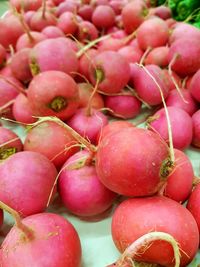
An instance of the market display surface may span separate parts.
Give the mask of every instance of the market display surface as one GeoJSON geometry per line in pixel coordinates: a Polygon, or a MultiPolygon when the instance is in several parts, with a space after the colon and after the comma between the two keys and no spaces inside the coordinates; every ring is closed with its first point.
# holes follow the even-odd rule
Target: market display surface
{"type": "Polygon", "coordinates": [[[135,266],[156,267],[200,266],[200,183],[200,112],[199,108],[200,98],[200,5],[198,1],[98,0],[12,0],[0,2],[1,17],[0,22],[0,185],[0,235],[1,239],[0,256],[0,267],[131,267],[135,266]]]}

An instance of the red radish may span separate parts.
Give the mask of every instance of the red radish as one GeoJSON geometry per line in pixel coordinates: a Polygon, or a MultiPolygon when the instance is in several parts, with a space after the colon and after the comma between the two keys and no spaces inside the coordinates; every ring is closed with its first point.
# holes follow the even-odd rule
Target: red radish
{"type": "Polygon", "coordinates": [[[88,68],[92,63],[94,58],[98,53],[99,52],[95,49],[92,48],[90,49],[84,54],[83,54],[79,60],[79,68],[78,72],[84,76],[85,76],[85,78],[89,79],[89,68],[88,68]]]}
{"type": "Polygon", "coordinates": [[[57,6],[61,3],[65,1],[66,0],[53,0],[53,3],[57,6]]]}
{"type": "MultiPolygon", "coordinates": [[[[144,198],[137,198],[129,199],[120,204],[114,213],[112,221],[112,236],[116,246],[121,253],[132,243],[140,237],[146,234],[146,241],[150,240],[151,240],[151,233],[157,231],[170,234],[175,239],[179,246],[180,256],[180,266],[186,266],[190,263],[197,253],[199,242],[199,234],[197,225],[191,213],[184,207],[178,203],[166,197],[157,197],[144,198]]],[[[174,266],[174,254],[171,246],[168,242],[159,240],[159,235],[157,240],[146,245],[144,248],[142,243],[138,247],[137,252],[131,259],[148,263],[156,263],[165,266],[174,266]]]]}
{"type": "MultiPolygon", "coordinates": [[[[79,108],[83,108],[87,107],[88,103],[89,100],[93,91],[93,86],[90,84],[84,83],[80,83],[78,84],[80,100],[79,103],[79,108]]],[[[91,107],[97,110],[100,109],[104,108],[104,102],[103,98],[100,94],[96,92],[93,97],[91,101],[91,107]]]]}
{"type": "Polygon", "coordinates": [[[57,38],[66,36],[64,34],[58,27],[54,26],[49,26],[45,27],[42,31],[42,33],[48,38],[57,38]]]}
{"type": "Polygon", "coordinates": [[[178,202],[183,202],[187,200],[192,190],[193,181],[194,177],[194,173],[192,165],[190,160],[186,155],[186,154],[179,150],[176,149],[174,150],[175,154],[175,158],[174,165],[172,169],[172,171],[167,178],[166,186],[164,188],[164,195],[178,202]]]}
{"type": "Polygon", "coordinates": [[[157,190],[162,176],[165,175],[167,159],[169,155],[168,147],[157,134],[147,130],[134,127],[127,127],[104,137],[99,144],[96,156],[96,167],[99,178],[106,187],[115,192],[127,196],[146,196],[154,194],[157,190]]]}
{"type": "Polygon", "coordinates": [[[80,151],[69,158],[63,166],[61,174],[59,175],[58,186],[59,193],[64,204],[70,212],[76,215],[81,216],[94,216],[102,213],[110,207],[115,199],[117,195],[113,192],[109,190],[99,181],[95,168],[92,164],[89,165],[82,163],[90,157],[89,152],[85,151],[80,151]]]}
{"type": "Polygon", "coordinates": [[[34,77],[29,85],[27,95],[28,93],[28,99],[33,109],[34,115],[39,116],[56,116],[61,119],[65,120],[72,116],[75,112],[79,104],[78,88],[74,80],[70,76],[63,72],[57,71],[46,71],[41,73],[34,77]]]}
{"type": "Polygon", "coordinates": [[[132,46],[128,45],[130,46],[125,46],[121,48],[118,50],[119,54],[120,54],[126,58],[126,59],[129,63],[133,63],[138,62],[138,64],[143,54],[143,51],[139,49],[134,48],[136,49],[134,49],[132,46]]]}
{"type": "Polygon", "coordinates": [[[24,15],[24,20],[28,26],[29,28],[30,26],[30,22],[32,17],[35,13],[37,11],[27,11],[24,15]]]}
{"type": "Polygon", "coordinates": [[[199,102],[200,102],[200,84],[199,86],[200,80],[200,70],[198,70],[194,75],[192,78],[189,86],[189,90],[192,95],[194,98],[195,99],[199,102]]]}
{"type": "Polygon", "coordinates": [[[108,38],[99,42],[98,47],[98,51],[100,52],[107,51],[111,50],[109,51],[117,51],[125,45],[124,40],[121,38],[115,38],[111,36],[111,37],[108,38]]]}
{"type": "Polygon", "coordinates": [[[52,121],[47,121],[35,125],[36,126],[29,130],[24,142],[24,151],[33,151],[38,152],[42,154],[48,158],[57,168],[60,168],[68,158],[74,154],[80,148],[77,148],[77,142],[71,134],[63,127],[57,123],[52,121]],[[41,138],[41,136],[45,136],[45,139],[41,138]],[[54,144],[51,147],[50,144],[54,144]]]}
{"type": "Polygon", "coordinates": [[[172,43],[170,47],[168,57],[169,62],[171,62],[171,66],[172,70],[182,77],[184,77],[192,74],[196,72],[200,67],[200,59],[198,55],[200,54],[200,43],[198,39],[196,38],[191,38],[189,39],[185,38],[181,38],[172,43]]]}
{"type": "Polygon", "coordinates": [[[92,23],[98,28],[102,29],[103,28],[107,28],[105,29],[112,27],[115,23],[115,14],[113,10],[110,6],[104,5],[98,5],[93,12],[92,17],[92,23]]]}
{"type": "Polygon", "coordinates": [[[123,8],[126,4],[128,2],[125,0],[111,0],[110,2],[109,0],[109,5],[111,6],[114,11],[116,15],[120,15],[123,8]]]}
{"type": "Polygon", "coordinates": [[[80,6],[78,10],[78,15],[82,17],[83,19],[87,21],[91,21],[92,17],[92,16],[94,9],[91,5],[87,4],[80,6]]]}
{"type": "Polygon", "coordinates": [[[110,96],[106,96],[105,99],[105,107],[109,108],[111,110],[111,114],[115,117],[117,117],[125,119],[130,119],[136,117],[140,112],[142,103],[134,96],[130,94],[126,94],[124,95],[110,96]]]}
{"type": "MultiPolygon", "coordinates": [[[[173,29],[171,28],[173,27],[178,23],[175,19],[171,18],[167,19],[165,21],[169,28],[169,29],[173,29]]],[[[169,44],[170,42],[170,38],[171,34],[170,33],[169,40],[169,44]]]]}
{"type": "Polygon", "coordinates": [[[193,135],[192,144],[197,147],[200,148],[200,110],[199,110],[195,112],[192,117],[193,127],[193,135]]]}
{"type": "Polygon", "coordinates": [[[46,11],[45,13],[45,17],[43,14],[43,11],[38,10],[31,18],[30,22],[30,26],[31,30],[36,31],[42,31],[45,27],[50,26],[56,25],[57,23],[56,18],[50,11],[46,11]]]}
{"type": "Polygon", "coordinates": [[[3,67],[6,61],[6,50],[0,43],[0,68],[3,67]]]}
{"type": "Polygon", "coordinates": [[[128,34],[129,34],[135,31],[138,27],[144,20],[146,15],[148,14],[148,10],[144,2],[140,1],[130,1],[132,2],[128,3],[123,7],[122,12],[122,19],[125,30],[128,34]]]}
{"type": "Polygon", "coordinates": [[[67,12],[76,13],[77,9],[77,4],[76,6],[75,2],[63,1],[65,2],[60,3],[57,8],[56,11],[56,16],[58,17],[65,12],[67,12]]]}
{"type": "Polygon", "coordinates": [[[180,91],[180,93],[175,89],[174,89],[170,91],[166,100],[167,107],[168,106],[172,106],[180,108],[187,112],[190,116],[191,115],[196,111],[197,111],[198,107],[197,103],[195,101],[192,97],[190,93],[187,89],[181,88],[180,91]],[[181,95],[179,94],[181,93],[181,95]],[[182,95],[182,97],[180,96],[182,95]]]}
{"type": "Polygon", "coordinates": [[[172,13],[169,7],[162,5],[160,6],[159,6],[155,8],[153,13],[154,15],[159,17],[164,20],[165,20],[172,17],[172,13]]]}
{"type": "Polygon", "coordinates": [[[96,144],[98,143],[98,139],[102,128],[107,124],[108,124],[108,120],[106,116],[101,112],[94,109],[90,109],[90,114],[87,114],[87,108],[83,108],[81,109],[77,109],[77,110],[73,116],[66,123],[82,136],[90,141],[91,143],[96,144]]]}
{"type": "Polygon", "coordinates": [[[187,209],[191,212],[195,219],[197,223],[199,231],[200,233],[200,203],[199,205],[200,201],[200,184],[197,184],[190,196],[187,203],[187,209]]]}
{"type": "MultiPolygon", "coordinates": [[[[0,190],[0,200],[6,204],[13,208],[25,217],[26,216],[40,212],[43,212],[46,208],[49,196],[54,185],[57,173],[55,166],[44,156],[39,153],[27,151],[19,152],[14,154],[5,160],[0,163],[0,181],[3,185],[0,190]]],[[[54,190],[53,197],[55,193],[54,190]]]]}
{"type": "Polygon", "coordinates": [[[15,99],[15,101],[12,107],[12,112],[14,117],[16,121],[21,122],[23,125],[24,123],[27,124],[34,123],[37,119],[33,117],[33,111],[27,98],[24,94],[20,93],[15,99]]]}
{"type": "Polygon", "coordinates": [[[69,34],[70,34],[74,35],[76,32],[78,28],[78,24],[77,20],[76,15],[70,12],[64,12],[59,18],[57,24],[58,28],[62,30],[66,35],[69,34]]]}
{"type": "Polygon", "coordinates": [[[138,27],[137,32],[137,38],[140,48],[145,51],[148,47],[154,48],[156,47],[163,46],[167,43],[169,35],[169,30],[167,25],[165,21],[157,17],[154,17],[150,19],[145,21],[138,27]]]}
{"type": "Polygon", "coordinates": [[[90,79],[93,85],[95,85],[98,81],[98,86],[99,90],[105,93],[111,94],[120,92],[123,88],[128,82],[130,77],[130,68],[128,62],[119,54],[115,52],[111,51],[106,51],[98,54],[94,59],[89,71],[90,79]]]}
{"type": "Polygon", "coordinates": [[[166,98],[168,94],[168,89],[166,84],[165,81],[162,76],[162,72],[161,68],[156,65],[151,64],[153,65],[146,65],[146,70],[137,65],[132,66],[131,77],[131,82],[133,85],[140,98],[150,105],[157,105],[162,103],[162,98],[160,92],[160,91],[157,85],[150,75],[152,75],[161,88],[164,98],[166,98]],[[145,72],[147,70],[149,73],[145,72]]]}
{"type": "MultiPolygon", "coordinates": [[[[192,140],[193,131],[192,128],[192,120],[189,114],[187,113],[182,109],[175,107],[168,107],[168,112],[169,114],[172,131],[173,141],[174,148],[181,149],[181,150],[186,148],[191,144],[192,140]]],[[[164,108],[162,108],[154,114],[151,120],[149,128],[158,133],[159,133],[162,138],[167,142],[168,142],[168,127],[167,125],[165,112],[164,108]]]]}
{"type": "Polygon", "coordinates": [[[169,62],[168,61],[168,56],[169,48],[166,46],[159,46],[161,47],[157,47],[150,51],[146,58],[144,62],[148,65],[149,64],[153,64],[157,65],[162,68],[167,66],[169,62]]]}
{"type": "Polygon", "coordinates": [[[163,69],[162,72],[163,75],[162,76],[163,80],[164,78],[165,84],[166,84],[168,89],[170,90],[168,91],[175,89],[175,85],[173,81],[173,80],[174,79],[179,88],[182,87],[182,83],[181,79],[176,73],[172,71],[172,73],[170,76],[168,69],[167,71],[167,69],[163,69]],[[172,74],[172,77],[171,76],[172,74]],[[173,77],[173,79],[172,78],[173,77]]]}
{"type": "Polygon", "coordinates": [[[18,225],[14,226],[6,237],[2,244],[1,256],[2,260],[1,267],[7,267],[11,266],[13,267],[22,266],[27,267],[36,265],[40,266],[47,267],[80,267],[81,257],[81,246],[78,234],[72,224],[66,219],[59,215],[51,213],[40,213],[28,217],[22,220],[20,223],[24,228],[20,229],[18,225]],[[11,249],[15,246],[15,250],[11,249]],[[49,256],[47,257],[48,252],[49,256]]]}
{"type": "Polygon", "coordinates": [[[190,86],[193,76],[188,76],[190,77],[187,77],[185,84],[186,89],[189,89],[190,87],[190,86]]]}
{"type": "Polygon", "coordinates": [[[96,28],[92,23],[87,21],[83,21],[78,24],[78,31],[77,36],[79,41],[81,42],[85,42],[97,39],[98,37],[98,32],[96,28]]]}
{"type": "Polygon", "coordinates": [[[46,39],[47,37],[43,34],[39,32],[33,31],[30,32],[30,33],[32,37],[31,41],[30,39],[26,33],[21,35],[17,41],[16,46],[16,50],[18,51],[25,48],[31,48],[33,47],[38,43],[46,39]]]}
{"type": "Polygon", "coordinates": [[[40,72],[48,71],[52,70],[65,72],[66,74],[73,75],[73,72],[76,72],[78,68],[78,60],[76,55],[74,51],[63,41],[62,42],[62,38],[57,38],[55,39],[48,39],[41,42],[36,45],[35,45],[30,54],[30,63],[31,71],[33,75],[37,75],[40,72]]]}
{"type": "Polygon", "coordinates": [[[25,48],[15,53],[11,58],[10,66],[14,77],[21,81],[25,83],[30,81],[32,77],[32,76],[29,65],[29,57],[31,49],[29,48],[25,48]]]}
{"type": "Polygon", "coordinates": [[[25,2],[22,0],[10,0],[10,2],[11,6],[17,9],[17,11],[20,11],[22,9],[25,11],[32,10],[36,10],[40,8],[42,4],[42,0],[33,0],[35,1],[30,0],[26,0],[25,2]]]}
{"type": "Polygon", "coordinates": [[[64,42],[65,44],[66,45],[72,49],[73,51],[78,52],[79,48],[78,44],[76,42],[69,38],[63,37],[58,38],[59,40],[64,42]]]}
{"type": "Polygon", "coordinates": [[[7,65],[1,69],[0,70],[0,74],[5,77],[13,77],[12,71],[9,65],[7,65]]]}
{"type": "Polygon", "coordinates": [[[22,150],[23,149],[23,145],[20,139],[17,134],[16,135],[13,131],[3,127],[0,127],[0,161],[5,159],[12,155],[13,154],[18,152],[22,150]]]}

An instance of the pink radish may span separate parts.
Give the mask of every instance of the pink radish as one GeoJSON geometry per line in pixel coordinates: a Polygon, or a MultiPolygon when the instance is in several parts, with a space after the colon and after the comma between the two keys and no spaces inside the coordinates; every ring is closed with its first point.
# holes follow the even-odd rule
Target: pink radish
{"type": "Polygon", "coordinates": [[[153,12],[154,15],[159,17],[163,19],[164,20],[165,20],[172,17],[172,13],[169,7],[162,5],[157,7],[156,7],[153,12]]]}
{"type": "Polygon", "coordinates": [[[94,58],[98,53],[98,51],[96,49],[92,48],[90,49],[84,54],[83,54],[79,60],[79,67],[78,71],[81,75],[85,76],[85,78],[89,79],[89,68],[88,68],[92,63],[94,58]]]}
{"type": "Polygon", "coordinates": [[[76,6],[75,2],[63,1],[65,2],[60,3],[57,7],[56,12],[56,16],[58,17],[65,12],[70,12],[75,13],[77,9],[77,4],[76,6]]]}
{"type": "Polygon", "coordinates": [[[134,49],[132,46],[128,45],[130,46],[125,46],[121,48],[118,50],[119,54],[120,54],[126,58],[126,59],[129,63],[133,63],[138,62],[138,64],[143,54],[143,51],[139,49],[134,48],[136,49],[134,49]]]}
{"type": "MultiPolygon", "coordinates": [[[[40,212],[43,212],[46,208],[48,200],[56,178],[57,172],[55,166],[44,156],[39,153],[26,151],[18,152],[19,153],[14,154],[5,160],[0,163],[0,181],[3,185],[0,190],[0,200],[13,208],[25,217],[26,216],[40,212]]],[[[54,190],[53,197],[55,194],[54,190]]]]}
{"type": "Polygon", "coordinates": [[[0,127],[0,161],[5,159],[7,158],[13,154],[23,150],[23,145],[18,135],[13,132],[13,131],[3,127],[0,127]]]}
{"type": "Polygon", "coordinates": [[[182,88],[182,81],[180,77],[174,72],[172,71],[171,75],[167,69],[163,69],[162,72],[162,78],[164,79],[165,83],[166,84],[168,89],[170,90],[168,91],[175,89],[175,85],[173,81],[173,78],[180,89],[181,86],[182,88]]]}
{"type": "Polygon", "coordinates": [[[46,71],[41,73],[34,77],[29,85],[28,90],[28,100],[30,103],[33,110],[33,115],[40,116],[56,116],[64,120],[72,116],[75,112],[79,104],[78,88],[74,80],[70,76],[63,72],[59,71],[46,71]]]}
{"type": "Polygon", "coordinates": [[[12,6],[14,7],[19,11],[23,8],[24,11],[32,10],[36,10],[40,8],[42,4],[42,0],[33,0],[35,1],[30,0],[26,0],[25,2],[22,0],[10,0],[11,7],[12,6]]]}
{"type": "Polygon", "coordinates": [[[32,39],[29,38],[26,33],[21,35],[17,41],[16,46],[16,50],[18,51],[25,48],[31,48],[33,47],[38,43],[48,38],[43,34],[41,32],[31,31],[30,33],[32,37],[32,39]]]}
{"type": "Polygon", "coordinates": [[[93,63],[90,68],[90,72],[89,73],[91,82],[94,86],[97,82],[99,90],[105,93],[111,94],[120,92],[123,88],[128,82],[130,77],[130,68],[128,62],[119,54],[115,52],[111,51],[107,51],[99,53],[95,58],[94,57],[93,63]]]}
{"type": "Polygon", "coordinates": [[[73,267],[80,267],[81,257],[81,246],[79,237],[75,229],[71,223],[60,215],[49,213],[40,213],[28,217],[20,221],[17,225],[13,226],[11,230],[3,242],[1,257],[2,261],[1,266],[6,267],[12,266],[13,267],[22,266],[27,267],[36,265],[46,267],[66,267],[64,266],[73,267]],[[15,246],[15,250],[11,249],[15,246]]]}
{"type": "Polygon", "coordinates": [[[30,27],[32,31],[42,31],[45,27],[50,26],[56,25],[57,23],[56,17],[49,11],[45,11],[45,17],[44,14],[42,10],[38,10],[31,18],[30,23],[30,27]]]}
{"type": "Polygon", "coordinates": [[[193,135],[192,144],[197,147],[199,148],[200,146],[200,110],[199,110],[195,112],[192,117],[193,127],[193,135]]]}
{"type": "Polygon", "coordinates": [[[48,121],[44,122],[41,122],[31,129],[29,131],[25,139],[24,144],[24,151],[33,151],[38,152],[42,154],[48,158],[58,169],[63,165],[65,161],[77,151],[80,149],[77,146],[77,142],[74,138],[69,131],[68,131],[63,127],[57,123],[52,121],[48,121]],[[41,138],[41,136],[45,136],[45,139],[41,138]],[[51,147],[50,144],[54,144],[51,147]]]}
{"type": "Polygon", "coordinates": [[[54,26],[49,26],[45,27],[42,31],[42,33],[48,38],[56,38],[63,37],[65,36],[63,32],[58,27],[54,26]]]}
{"type": "Polygon", "coordinates": [[[104,28],[108,28],[112,27],[115,23],[115,14],[113,10],[110,6],[104,5],[98,5],[94,11],[93,10],[92,18],[92,22],[96,27],[101,29],[104,28]]]}
{"type": "Polygon", "coordinates": [[[196,110],[197,112],[198,106],[196,102],[192,97],[190,93],[187,89],[182,88],[180,91],[180,93],[175,89],[174,89],[170,91],[166,100],[167,107],[168,106],[172,106],[180,108],[187,112],[190,115],[192,115],[196,110]],[[182,97],[180,96],[182,95],[182,97]],[[181,92],[181,95],[180,94],[181,92]]]}
{"type": "Polygon", "coordinates": [[[99,181],[95,168],[92,164],[86,165],[84,163],[85,160],[89,159],[89,152],[83,150],[75,154],[67,160],[62,169],[58,182],[59,189],[59,193],[64,204],[69,211],[76,215],[81,216],[94,216],[100,214],[109,208],[112,204],[116,197],[116,194],[109,190],[99,181]]]}
{"type": "Polygon", "coordinates": [[[82,17],[83,19],[87,21],[91,21],[93,12],[94,10],[93,6],[89,5],[90,4],[86,4],[81,6],[80,6],[78,10],[78,15],[82,17]]]}
{"type": "Polygon", "coordinates": [[[149,130],[139,129],[135,127],[127,127],[106,136],[99,144],[96,156],[96,167],[99,178],[106,187],[113,191],[126,196],[146,196],[154,194],[157,190],[162,176],[167,174],[166,165],[168,161],[169,152],[167,146],[157,134],[150,131],[149,130]]]}
{"type": "Polygon", "coordinates": [[[152,51],[150,51],[146,58],[144,62],[148,65],[148,64],[152,64],[157,65],[162,68],[167,66],[169,62],[168,61],[168,56],[169,48],[166,46],[155,47],[152,51]]]}
{"type": "Polygon", "coordinates": [[[85,42],[97,39],[98,37],[98,31],[94,25],[91,22],[85,21],[78,23],[78,31],[77,36],[79,41],[84,43],[85,42]]]}
{"type": "Polygon", "coordinates": [[[108,51],[117,51],[121,48],[123,48],[125,44],[123,39],[121,38],[116,38],[111,36],[111,37],[108,38],[99,42],[98,46],[98,50],[99,52],[108,51]]]}
{"type": "Polygon", "coordinates": [[[74,35],[78,29],[78,25],[76,15],[71,12],[64,12],[58,19],[57,25],[59,29],[61,29],[64,33],[65,35],[70,34],[74,35]]]}
{"type": "Polygon", "coordinates": [[[189,90],[192,95],[194,98],[195,99],[199,102],[200,102],[200,84],[199,86],[200,80],[200,70],[198,70],[193,76],[191,79],[189,86],[189,90]]]}
{"type": "Polygon", "coordinates": [[[132,250],[136,253],[124,254],[124,265],[120,266],[130,266],[128,263],[128,256],[135,260],[150,263],[156,263],[165,266],[174,266],[174,257],[180,257],[180,265],[176,263],[176,266],[186,266],[190,263],[197,253],[199,242],[199,234],[197,225],[191,213],[184,207],[178,203],[166,197],[154,197],[129,199],[121,203],[115,211],[112,221],[112,236],[116,246],[120,252],[124,252],[126,248],[139,238],[145,235],[146,239],[144,243],[139,243],[136,251],[132,250]],[[172,248],[172,243],[170,244],[162,239],[162,233],[158,234],[155,241],[151,242],[151,236],[157,231],[169,234],[173,237],[178,244],[180,255],[174,255],[172,248]]]}
{"type": "MultiPolygon", "coordinates": [[[[188,113],[181,109],[176,107],[168,107],[168,109],[170,120],[172,130],[173,142],[174,148],[181,149],[185,149],[191,144],[192,140],[193,131],[192,126],[192,120],[188,113]]],[[[155,131],[160,134],[160,135],[166,142],[170,141],[168,139],[168,129],[167,125],[165,112],[164,108],[162,108],[154,114],[150,120],[149,128],[154,131],[155,131]]]]}
{"type": "Polygon", "coordinates": [[[165,21],[157,17],[154,17],[145,21],[138,27],[137,32],[137,38],[140,48],[145,51],[148,47],[154,48],[156,47],[163,46],[167,43],[169,36],[169,30],[167,25],[165,21]]]}

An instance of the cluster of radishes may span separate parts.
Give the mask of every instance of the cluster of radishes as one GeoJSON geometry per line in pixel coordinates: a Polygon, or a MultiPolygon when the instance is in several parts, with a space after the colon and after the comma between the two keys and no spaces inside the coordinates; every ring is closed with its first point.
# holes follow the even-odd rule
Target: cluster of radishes
{"type": "MultiPolygon", "coordinates": [[[[0,112],[3,123],[6,119],[27,127],[27,134],[23,142],[14,132],[3,126],[0,127],[0,207],[13,215],[15,219],[15,224],[1,245],[0,256],[0,266],[5,267],[29,266],[44,267],[79,267],[81,263],[81,245],[77,232],[69,222],[59,215],[44,212],[58,193],[69,213],[85,218],[102,214],[111,207],[119,196],[127,198],[115,209],[112,221],[112,236],[116,246],[122,254],[121,258],[111,266],[126,267],[134,266],[134,261],[159,264],[163,266],[187,266],[196,255],[199,245],[200,215],[200,188],[190,160],[183,151],[192,144],[200,149],[200,31],[191,25],[173,20],[169,9],[165,6],[151,8],[150,1],[140,0],[96,0],[92,1],[66,0],[10,0],[10,9],[0,21],[0,112]],[[141,128],[126,120],[137,117],[146,105],[152,116],[147,118],[147,128],[141,128]],[[115,122],[110,122],[110,118],[116,118],[115,122]],[[187,208],[181,205],[187,201],[187,208]]],[[[0,218],[3,224],[3,211],[0,218]]]]}

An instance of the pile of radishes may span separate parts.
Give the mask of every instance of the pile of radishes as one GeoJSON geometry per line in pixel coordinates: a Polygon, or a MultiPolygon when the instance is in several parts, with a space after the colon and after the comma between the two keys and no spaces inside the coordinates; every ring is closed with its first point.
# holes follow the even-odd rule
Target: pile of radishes
{"type": "Polygon", "coordinates": [[[81,243],[78,232],[68,220],[57,214],[45,212],[55,199],[60,198],[67,212],[84,219],[106,216],[106,211],[112,208],[113,213],[111,230],[113,241],[122,255],[112,266],[123,267],[144,266],[187,266],[194,258],[198,251],[200,224],[200,188],[199,179],[194,173],[192,163],[184,151],[191,145],[200,150],[200,30],[183,22],[175,22],[167,6],[151,7],[150,1],[140,0],[10,0],[10,9],[0,20],[0,209],[0,221],[3,225],[3,210],[9,212],[13,216],[15,223],[1,245],[0,254],[0,267],[81,267],[81,243]],[[12,125],[24,127],[25,136],[19,136],[8,127],[8,122],[12,125]],[[144,111],[151,116],[143,117],[144,111]]]}

